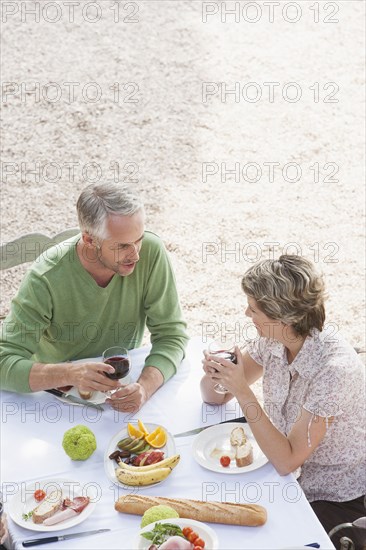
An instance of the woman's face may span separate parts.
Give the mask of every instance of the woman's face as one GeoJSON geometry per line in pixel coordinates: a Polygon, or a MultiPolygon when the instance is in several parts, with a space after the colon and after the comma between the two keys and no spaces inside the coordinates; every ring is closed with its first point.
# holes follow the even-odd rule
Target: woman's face
{"type": "Polygon", "coordinates": [[[251,318],[258,332],[259,336],[262,336],[278,340],[283,336],[283,324],[279,321],[273,319],[269,317],[262,311],[260,309],[255,299],[247,295],[248,306],[245,312],[245,315],[251,318]]]}

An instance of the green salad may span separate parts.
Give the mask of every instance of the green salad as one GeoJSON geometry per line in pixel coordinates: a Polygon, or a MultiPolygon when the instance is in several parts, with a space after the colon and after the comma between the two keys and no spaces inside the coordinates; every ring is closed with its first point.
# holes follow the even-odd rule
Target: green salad
{"type": "Polygon", "coordinates": [[[180,536],[185,539],[182,530],[179,526],[173,524],[167,523],[163,524],[157,523],[152,530],[141,534],[141,536],[151,541],[155,545],[159,546],[165,542],[169,538],[173,536],[180,536]]]}

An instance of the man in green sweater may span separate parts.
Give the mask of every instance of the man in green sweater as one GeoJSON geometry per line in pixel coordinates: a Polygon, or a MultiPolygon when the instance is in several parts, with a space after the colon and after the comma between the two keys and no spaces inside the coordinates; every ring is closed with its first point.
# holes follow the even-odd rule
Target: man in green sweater
{"type": "Polygon", "coordinates": [[[117,390],[109,400],[113,408],[122,411],[137,411],[164,382],[174,375],[184,355],[187,337],[178,298],[174,276],[164,245],[158,236],[144,229],[144,208],[139,198],[129,188],[116,184],[86,186],[78,199],[77,206],[81,234],[49,249],[38,258],[27,273],[11,306],[11,310],[2,327],[2,347],[0,363],[1,389],[19,392],[34,392],[57,387],[74,386],[84,392],[117,390]],[[99,356],[109,347],[119,345],[131,349],[140,346],[146,324],[150,332],[152,347],[137,382],[121,387],[119,381],[109,379],[103,372],[113,372],[114,368],[104,363],[72,362],[83,358],[99,356]]]}

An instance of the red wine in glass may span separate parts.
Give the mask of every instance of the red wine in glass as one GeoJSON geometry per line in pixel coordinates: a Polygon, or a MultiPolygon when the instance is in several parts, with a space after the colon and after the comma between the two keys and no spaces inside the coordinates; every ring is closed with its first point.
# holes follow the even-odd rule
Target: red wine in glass
{"type": "Polygon", "coordinates": [[[124,378],[129,373],[130,369],[130,361],[128,357],[121,355],[117,355],[119,356],[114,356],[104,360],[104,364],[105,363],[114,367],[115,371],[114,373],[105,373],[107,377],[113,380],[124,378]]]}
{"type": "MultiPolygon", "coordinates": [[[[220,344],[216,342],[212,342],[209,346],[209,353],[216,356],[230,361],[235,364],[237,364],[237,357],[235,353],[234,354],[235,345],[228,345],[226,349],[223,347],[224,343],[220,344]]],[[[217,393],[222,394],[226,394],[228,391],[222,384],[218,383],[214,385],[214,389],[217,393]]]]}
{"type": "Polygon", "coordinates": [[[230,361],[235,364],[237,364],[237,358],[235,354],[229,351],[224,350],[220,350],[220,351],[215,352],[215,355],[222,358],[230,361]]]}
{"type": "Polygon", "coordinates": [[[130,357],[127,349],[122,347],[115,346],[104,351],[103,356],[103,362],[113,367],[115,372],[109,373],[105,372],[105,375],[109,378],[113,380],[123,379],[129,374],[131,365],[130,357]]]}

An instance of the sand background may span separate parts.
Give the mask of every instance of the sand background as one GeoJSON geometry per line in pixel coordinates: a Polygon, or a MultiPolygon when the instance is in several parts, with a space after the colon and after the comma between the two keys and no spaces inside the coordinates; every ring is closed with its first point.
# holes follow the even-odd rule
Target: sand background
{"type": "MultiPolygon", "coordinates": [[[[205,334],[208,329],[229,331],[235,327],[246,337],[254,335],[244,317],[245,301],[240,289],[240,277],[254,260],[288,251],[300,253],[315,261],[326,276],[328,291],[327,322],[340,329],[354,345],[364,346],[364,265],[364,100],[365,2],[352,0],[332,2],[325,11],[325,2],[320,2],[320,22],[314,22],[313,2],[297,2],[303,13],[295,24],[284,20],[282,9],[293,19],[296,14],[282,2],[271,24],[267,7],[259,1],[263,16],[255,23],[246,22],[242,14],[238,23],[228,16],[226,23],[221,21],[221,3],[212,3],[220,12],[202,21],[203,2],[175,0],[120,2],[120,21],[115,22],[115,1],[99,1],[102,16],[95,24],[84,19],[82,9],[88,3],[80,0],[72,23],[63,2],[58,2],[63,17],[54,23],[27,15],[21,20],[21,7],[35,2],[14,2],[20,11],[2,22],[2,82],[14,82],[22,92],[3,97],[2,134],[3,182],[1,188],[1,239],[3,244],[24,233],[38,230],[50,235],[77,224],[74,205],[81,190],[91,179],[110,180],[117,176],[113,166],[120,165],[119,181],[127,180],[141,192],[146,202],[147,226],[163,237],[174,264],[181,300],[191,335],[205,334]],[[227,96],[225,104],[218,93],[203,101],[202,94],[203,82],[226,83],[228,89],[254,81],[262,92],[262,99],[252,103],[247,98],[256,89],[248,87],[246,99],[227,96]],[[296,82],[303,96],[296,102],[285,101],[281,93],[288,82],[296,82]],[[300,181],[287,181],[281,170],[290,161],[301,168],[300,181]],[[221,169],[222,162],[230,169],[240,162],[240,171],[249,164],[247,176],[225,175],[221,169]],[[21,177],[21,162],[30,170],[39,162],[39,182],[31,172],[21,177]],[[278,82],[273,102],[269,101],[265,82],[278,82]],[[56,88],[44,87],[52,81],[62,89],[62,97],[55,102],[43,98],[54,98],[56,88]],[[37,82],[40,87],[40,98],[25,92],[37,82]],[[73,101],[64,82],[77,82],[73,101]],[[270,182],[267,162],[279,163],[270,182]],[[89,101],[96,89],[103,91],[99,102],[89,101]],[[99,177],[96,170],[84,171],[88,163],[99,163],[99,177]],[[218,173],[202,177],[207,163],[218,173]],[[314,101],[314,84],[319,83],[319,102],[314,101]],[[262,177],[255,182],[255,165],[262,169],[262,177]],[[66,163],[76,163],[74,176],[68,171],[66,163]],[[314,164],[319,163],[319,182],[315,179],[314,164]],[[323,102],[330,95],[339,102],[323,102]],[[116,102],[116,86],[119,82],[120,96],[116,102]],[[339,22],[325,23],[326,16],[339,22]],[[85,102],[81,90],[89,94],[85,102]]],[[[20,266],[1,274],[1,314],[5,314],[27,266],[20,266]]],[[[98,13],[91,7],[87,14],[90,20],[98,13]]],[[[45,18],[54,19],[56,12],[49,9],[45,18]]],[[[255,19],[255,11],[247,11],[247,18],[255,19]]],[[[288,180],[295,179],[291,169],[286,174],[288,180]]],[[[248,2],[239,2],[241,11],[248,2]]],[[[294,86],[287,94],[294,97],[294,86]]]]}

